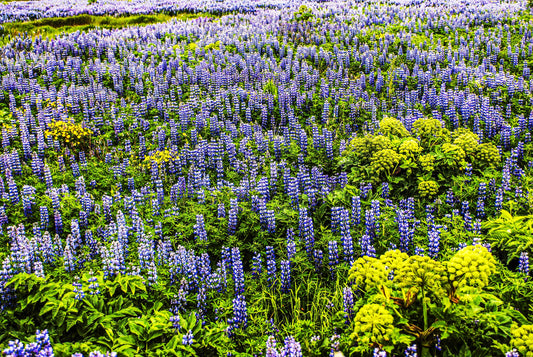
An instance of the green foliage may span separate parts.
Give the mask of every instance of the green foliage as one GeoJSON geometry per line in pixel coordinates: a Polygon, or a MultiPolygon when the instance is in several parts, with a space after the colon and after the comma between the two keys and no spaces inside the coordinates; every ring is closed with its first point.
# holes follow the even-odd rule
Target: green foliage
{"type": "Polygon", "coordinates": [[[512,260],[518,258],[522,252],[528,252],[533,255],[533,215],[527,215],[523,216],[517,215],[513,216],[510,212],[503,210],[500,216],[489,220],[483,223],[483,228],[488,230],[486,237],[487,241],[502,260],[508,263],[512,260]]]}
{"type": "Polygon", "coordinates": [[[45,37],[58,35],[75,31],[93,29],[97,27],[108,29],[113,29],[122,28],[135,25],[145,25],[164,22],[168,21],[172,19],[183,20],[192,19],[203,16],[215,17],[216,15],[212,14],[196,13],[193,14],[187,13],[178,14],[174,16],[162,13],[157,14],[120,16],[101,16],[84,14],[75,16],[39,19],[25,22],[15,22],[2,24],[4,34],[15,35],[25,33],[36,36],[41,35],[45,37]]]}
{"type": "Polygon", "coordinates": [[[263,90],[267,93],[271,94],[272,95],[276,98],[278,93],[278,91],[277,87],[272,79],[271,79],[267,81],[263,87],[263,90]]]}
{"type": "Polygon", "coordinates": [[[301,5],[299,9],[294,15],[294,17],[296,21],[310,21],[314,16],[311,10],[307,6],[303,5],[301,5]]]}

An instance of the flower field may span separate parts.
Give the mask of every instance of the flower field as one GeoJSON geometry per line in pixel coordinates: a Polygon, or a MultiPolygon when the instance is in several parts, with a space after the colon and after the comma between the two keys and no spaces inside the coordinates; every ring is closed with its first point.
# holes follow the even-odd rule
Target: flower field
{"type": "Polygon", "coordinates": [[[45,0],[0,2],[0,351],[6,356],[265,356],[269,357],[326,356],[486,356],[533,357],[533,281],[529,266],[533,248],[533,12],[525,0],[364,0],[354,1],[208,0],[198,1],[45,0]]]}

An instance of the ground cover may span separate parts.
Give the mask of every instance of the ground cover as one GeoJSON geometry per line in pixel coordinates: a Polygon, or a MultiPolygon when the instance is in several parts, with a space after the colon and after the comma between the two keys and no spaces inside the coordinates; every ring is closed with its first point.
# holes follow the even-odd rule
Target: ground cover
{"type": "Polygon", "coordinates": [[[56,36],[65,33],[80,31],[86,31],[98,28],[105,29],[112,29],[123,28],[129,26],[139,26],[164,22],[168,21],[172,19],[179,20],[186,20],[213,15],[199,13],[193,14],[186,13],[175,15],[169,15],[162,13],[157,14],[121,16],[119,17],[113,16],[78,15],[70,17],[48,18],[24,22],[14,22],[4,24],[1,32],[4,37],[4,41],[8,41],[14,36],[25,34],[31,37],[40,36],[47,38],[56,36]]]}
{"type": "MultiPolygon", "coordinates": [[[[4,30],[29,32],[41,27],[43,36],[12,33],[0,50],[0,119],[2,152],[0,156],[0,345],[7,356],[58,355],[192,356],[325,356],[340,352],[347,356],[527,356],[531,354],[533,289],[528,263],[532,248],[532,97],[533,25],[524,0],[501,3],[485,1],[329,2],[239,3],[240,9],[219,17],[198,16],[207,4],[183,3],[197,11],[185,22],[161,13],[120,17],[74,16],[4,24],[4,30]],[[144,27],[141,22],[169,19],[144,27]]],[[[26,4],[20,19],[32,12],[26,4]]]]}

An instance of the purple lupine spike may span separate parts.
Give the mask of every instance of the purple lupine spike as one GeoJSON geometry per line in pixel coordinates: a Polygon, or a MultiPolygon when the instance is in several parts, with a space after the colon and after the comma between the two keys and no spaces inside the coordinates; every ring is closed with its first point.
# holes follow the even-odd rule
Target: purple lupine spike
{"type": "Polygon", "coordinates": [[[267,274],[267,278],[268,286],[271,287],[273,286],[277,278],[276,267],[276,263],[274,249],[272,246],[267,246],[266,249],[266,254],[267,274]]]}

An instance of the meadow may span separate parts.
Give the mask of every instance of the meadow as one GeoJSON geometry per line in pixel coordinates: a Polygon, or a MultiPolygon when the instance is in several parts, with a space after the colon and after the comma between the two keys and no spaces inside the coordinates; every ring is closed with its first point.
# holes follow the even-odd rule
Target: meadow
{"type": "Polygon", "coordinates": [[[533,248],[533,76],[533,16],[527,0],[335,0],[327,1],[235,0],[91,1],[46,0],[0,2],[0,350],[6,356],[233,356],[237,357],[362,356],[480,356],[533,357],[533,282],[529,266],[533,248]]]}

